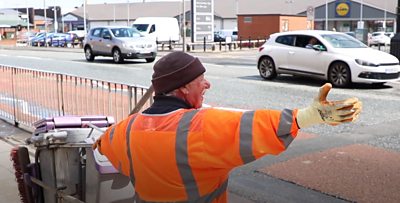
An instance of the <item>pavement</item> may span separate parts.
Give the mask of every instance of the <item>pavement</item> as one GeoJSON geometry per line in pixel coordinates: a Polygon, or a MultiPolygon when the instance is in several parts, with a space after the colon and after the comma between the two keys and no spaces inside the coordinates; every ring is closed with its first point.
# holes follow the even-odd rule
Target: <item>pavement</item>
{"type": "MultiPolygon", "coordinates": [[[[232,173],[229,185],[229,202],[238,203],[265,202],[375,202],[396,203],[400,202],[400,152],[368,144],[368,140],[374,137],[367,128],[353,134],[339,134],[333,137],[321,137],[314,134],[300,133],[287,151],[278,156],[266,156],[264,161],[258,161],[242,168],[249,167],[246,174],[241,175],[239,170],[232,173]]],[[[9,154],[13,146],[24,144],[24,140],[32,135],[28,132],[20,129],[0,119],[0,171],[1,175],[0,196],[1,202],[20,202],[12,164],[9,154]]],[[[398,126],[399,120],[380,126],[386,129],[382,131],[382,136],[391,135],[400,136],[400,131],[398,126]]],[[[29,147],[30,152],[34,152],[34,147],[29,147]]]]}

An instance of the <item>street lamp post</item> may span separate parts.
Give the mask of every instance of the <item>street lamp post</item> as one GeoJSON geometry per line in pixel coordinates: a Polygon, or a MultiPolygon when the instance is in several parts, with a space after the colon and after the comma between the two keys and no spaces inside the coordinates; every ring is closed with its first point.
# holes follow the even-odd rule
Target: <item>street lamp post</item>
{"type": "Polygon", "coordinates": [[[182,24],[183,36],[182,47],[183,45],[182,51],[185,52],[186,50],[186,19],[185,4],[185,0],[182,0],[182,24]]]}
{"type": "Polygon", "coordinates": [[[26,1],[26,22],[27,26],[26,27],[28,31],[28,35],[27,36],[29,40],[29,23],[30,25],[29,20],[29,14],[28,1],[26,1]]]}
{"type": "Polygon", "coordinates": [[[130,1],[128,0],[127,3],[128,4],[127,7],[127,26],[130,26],[130,1]]]}
{"type": "Polygon", "coordinates": [[[325,30],[328,30],[328,0],[326,0],[325,5],[325,30]]]}
{"type": "Polygon", "coordinates": [[[47,1],[43,0],[43,3],[44,7],[43,5],[44,9],[44,29],[46,33],[47,31],[47,13],[46,2],[47,1]]]}
{"type": "Polygon", "coordinates": [[[87,33],[87,29],[86,26],[87,28],[86,21],[86,0],[84,0],[83,8],[84,12],[83,10],[84,14],[84,33],[86,34],[87,33]]]}
{"type": "Polygon", "coordinates": [[[57,15],[56,0],[54,0],[54,32],[57,33],[58,27],[57,15]]]}

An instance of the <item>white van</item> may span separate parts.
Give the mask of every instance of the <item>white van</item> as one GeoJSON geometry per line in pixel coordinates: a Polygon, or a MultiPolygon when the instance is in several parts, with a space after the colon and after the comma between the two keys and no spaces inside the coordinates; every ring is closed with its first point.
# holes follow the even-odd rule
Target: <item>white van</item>
{"type": "Polygon", "coordinates": [[[180,31],[177,19],[172,17],[139,17],[134,21],[133,26],[134,27],[138,30],[144,35],[154,39],[160,44],[169,43],[170,39],[173,43],[178,42],[179,42],[180,38],[180,31]]]}

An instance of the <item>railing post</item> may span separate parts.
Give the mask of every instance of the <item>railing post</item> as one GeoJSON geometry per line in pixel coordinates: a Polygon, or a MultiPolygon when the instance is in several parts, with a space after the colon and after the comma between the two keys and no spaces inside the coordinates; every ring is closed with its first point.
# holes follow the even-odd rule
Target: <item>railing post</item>
{"type": "Polygon", "coordinates": [[[239,40],[239,45],[241,51],[242,49],[242,37],[240,37],[239,40]]]}
{"type": "Polygon", "coordinates": [[[18,126],[18,122],[16,112],[16,103],[15,86],[15,78],[14,78],[16,74],[16,68],[11,68],[11,79],[12,95],[13,107],[14,121],[14,125],[17,126],[18,126]]]}
{"type": "MultiPolygon", "coordinates": [[[[128,101],[129,111],[130,113],[133,109],[132,102],[133,93],[132,95],[132,86],[129,85],[128,88],[128,101]]],[[[124,114],[123,116],[125,116],[124,114]]]]}
{"type": "Polygon", "coordinates": [[[60,108],[59,111],[60,109],[59,114],[59,116],[64,116],[65,114],[64,103],[64,99],[63,94],[64,96],[63,83],[63,79],[62,74],[57,74],[57,83],[58,83],[60,88],[57,88],[57,92],[58,90],[60,91],[56,93],[61,97],[57,97],[58,99],[58,104],[60,108]]]}
{"type": "Polygon", "coordinates": [[[249,35],[248,42],[248,47],[250,50],[251,46],[251,37],[249,35]]]}

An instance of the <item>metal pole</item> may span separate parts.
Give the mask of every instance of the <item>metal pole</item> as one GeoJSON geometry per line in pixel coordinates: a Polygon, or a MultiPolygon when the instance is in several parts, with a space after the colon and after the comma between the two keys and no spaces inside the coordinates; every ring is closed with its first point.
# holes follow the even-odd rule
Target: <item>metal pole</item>
{"type": "Polygon", "coordinates": [[[57,15],[56,0],[54,0],[54,32],[57,33],[58,27],[57,15]]]}
{"type": "Polygon", "coordinates": [[[384,23],[383,24],[384,32],[386,32],[386,21],[387,15],[386,11],[387,7],[386,9],[387,0],[385,0],[384,3],[384,23]]]}
{"type": "Polygon", "coordinates": [[[186,19],[185,4],[185,0],[182,0],[182,19],[183,35],[183,43],[182,47],[183,45],[182,51],[185,52],[186,50],[186,19]]]}
{"type": "Polygon", "coordinates": [[[360,9],[360,20],[362,23],[363,11],[363,0],[361,0],[360,9]]]}
{"type": "Polygon", "coordinates": [[[44,25],[44,29],[46,33],[47,31],[47,11],[46,4],[46,0],[43,0],[44,10],[44,21],[45,19],[44,25]]]}
{"type": "Polygon", "coordinates": [[[84,12],[83,10],[84,14],[84,31],[86,35],[87,32],[86,17],[86,0],[84,0],[83,8],[84,12]]]}
{"type": "MultiPolygon", "coordinates": [[[[27,31],[29,34],[30,30],[30,25],[29,27],[30,22],[29,15],[29,9],[27,4],[27,0],[26,2],[26,6],[27,6],[26,10],[27,18],[27,31]]],[[[28,33],[28,37],[27,35],[28,39],[29,39],[29,35],[28,33]]]]}
{"type": "Polygon", "coordinates": [[[127,4],[127,17],[128,15],[127,20],[127,26],[130,26],[130,4],[129,0],[127,2],[128,6],[127,4]]]}
{"type": "Polygon", "coordinates": [[[326,0],[325,7],[325,30],[328,30],[328,0],[326,0]]]}

